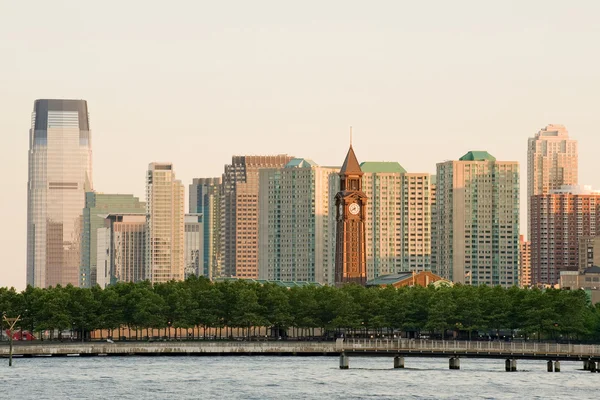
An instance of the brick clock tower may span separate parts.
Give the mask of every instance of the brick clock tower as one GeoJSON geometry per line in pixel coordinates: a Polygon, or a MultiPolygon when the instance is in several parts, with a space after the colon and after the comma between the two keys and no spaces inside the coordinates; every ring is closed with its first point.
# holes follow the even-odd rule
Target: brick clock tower
{"type": "Polygon", "coordinates": [[[363,174],[351,144],[340,172],[340,189],[335,198],[336,210],[336,243],[335,266],[335,285],[339,286],[352,282],[364,285],[367,279],[366,266],[366,252],[365,225],[367,197],[362,190],[362,178],[363,174]]]}

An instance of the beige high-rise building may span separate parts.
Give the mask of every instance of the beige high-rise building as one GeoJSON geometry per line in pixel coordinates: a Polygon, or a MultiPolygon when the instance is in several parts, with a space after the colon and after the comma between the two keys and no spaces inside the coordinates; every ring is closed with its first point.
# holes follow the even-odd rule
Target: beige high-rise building
{"type": "Polygon", "coordinates": [[[225,166],[222,184],[223,195],[222,220],[221,227],[222,231],[223,271],[223,276],[258,279],[259,231],[259,173],[262,168],[283,168],[293,157],[286,155],[277,155],[275,156],[232,156],[232,163],[225,166]]]}
{"type": "Polygon", "coordinates": [[[562,125],[550,124],[536,133],[534,137],[528,139],[528,189],[527,193],[528,207],[528,234],[531,238],[531,196],[547,194],[551,191],[560,188],[564,185],[578,185],[578,145],[576,140],[569,138],[568,130],[562,125]]]}
{"type": "Polygon", "coordinates": [[[519,230],[519,163],[512,161],[498,161],[485,151],[471,151],[457,161],[448,161],[437,164],[436,203],[435,219],[432,223],[435,227],[435,263],[433,272],[456,283],[498,285],[509,287],[518,284],[519,230]]]}
{"type": "Polygon", "coordinates": [[[402,215],[403,209],[402,205],[403,175],[407,171],[397,162],[364,162],[359,165],[363,173],[362,182],[362,188],[369,200],[365,221],[367,280],[373,279],[381,275],[391,274],[401,270],[402,264],[402,215]]]}
{"type": "Polygon", "coordinates": [[[146,259],[146,278],[153,283],[184,279],[184,266],[185,262],[184,247],[184,187],[180,181],[175,179],[175,175],[172,163],[151,163],[148,168],[146,190],[147,201],[146,205],[147,209],[146,259]]]}
{"type": "Polygon", "coordinates": [[[259,278],[269,280],[294,281],[305,281],[323,283],[328,283],[327,278],[332,272],[335,264],[335,242],[333,233],[335,225],[330,224],[330,194],[328,188],[330,175],[339,173],[339,168],[321,167],[309,159],[294,158],[285,167],[276,169],[264,169],[260,171],[259,222],[259,278]]]}
{"type": "Polygon", "coordinates": [[[519,239],[519,267],[520,287],[529,287],[531,284],[531,249],[530,242],[524,240],[524,236],[520,234],[519,239]]]}

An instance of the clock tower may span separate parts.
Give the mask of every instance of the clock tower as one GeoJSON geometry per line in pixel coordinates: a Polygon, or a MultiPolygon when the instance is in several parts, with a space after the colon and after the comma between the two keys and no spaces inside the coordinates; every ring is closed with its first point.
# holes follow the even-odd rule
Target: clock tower
{"type": "Polygon", "coordinates": [[[335,198],[336,210],[336,243],[335,266],[335,284],[339,286],[353,282],[364,285],[367,279],[366,268],[366,252],[365,225],[367,197],[362,190],[362,178],[363,174],[351,144],[340,172],[340,189],[335,198]]]}

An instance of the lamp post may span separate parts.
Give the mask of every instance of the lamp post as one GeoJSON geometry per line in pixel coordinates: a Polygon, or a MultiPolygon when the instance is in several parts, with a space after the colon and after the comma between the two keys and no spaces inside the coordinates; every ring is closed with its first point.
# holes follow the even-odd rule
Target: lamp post
{"type": "Polygon", "coordinates": [[[20,319],[20,314],[18,317],[14,318],[8,318],[4,312],[3,315],[3,320],[7,322],[9,328],[8,332],[9,336],[9,367],[12,367],[13,345],[13,335],[12,331],[15,325],[20,319]]]}

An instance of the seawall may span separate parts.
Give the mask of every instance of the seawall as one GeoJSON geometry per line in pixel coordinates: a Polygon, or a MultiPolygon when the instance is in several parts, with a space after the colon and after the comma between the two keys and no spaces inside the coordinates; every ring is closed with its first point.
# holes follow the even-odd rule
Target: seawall
{"type": "MultiPolygon", "coordinates": [[[[30,357],[45,356],[71,356],[76,355],[83,356],[116,355],[169,355],[173,356],[180,355],[278,355],[339,355],[340,351],[336,349],[336,342],[247,342],[242,341],[238,342],[118,342],[114,343],[104,342],[78,343],[36,343],[24,344],[20,343],[13,346],[13,355],[18,356],[30,357]]],[[[0,350],[0,357],[9,357],[9,345],[1,345],[0,350]]]]}

